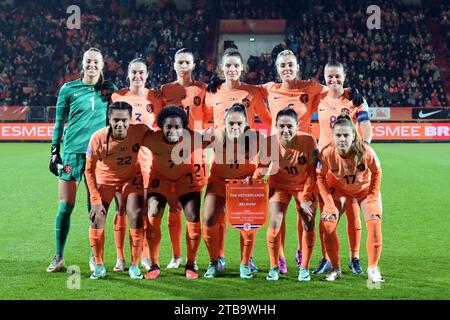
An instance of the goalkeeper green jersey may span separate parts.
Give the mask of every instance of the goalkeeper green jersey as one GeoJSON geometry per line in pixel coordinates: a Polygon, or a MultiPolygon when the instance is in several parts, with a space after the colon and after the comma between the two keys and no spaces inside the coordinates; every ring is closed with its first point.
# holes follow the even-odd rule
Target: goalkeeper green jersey
{"type": "Polygon", "coordinates": [[[106,82],[103,84],[85,84],[79,79],[74,81],[65,83],[60,90],[57,101],[55,125],[52,140],[52,144],[59,144],[64,134],[63,153],[86,153],[87,147],[92,134],[106,125],[107,111],[110,94],[118,89],[112,83],[106,82]],[[67,118],[67,127],[63,130],[67,118]]]}

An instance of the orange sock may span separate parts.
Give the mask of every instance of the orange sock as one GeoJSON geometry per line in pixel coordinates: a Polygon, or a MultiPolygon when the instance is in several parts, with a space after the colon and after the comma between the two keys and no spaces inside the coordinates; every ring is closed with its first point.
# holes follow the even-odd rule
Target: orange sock
{"type": "Polygon", "coordinates": [[[281,227],[279,230],[280,233],[279,254],[280,257],[284,257],[285,238],[286,236],[286,228],[285,219],[283,218],[282,222],[281,227]]]}
{"type": "Polygon", "coordinates": [[[346,211],[347,221],[347,231],[349,242],[349,246],[351,253],[352,257],[357,256],[359,257],[360,246],[361,234],[361,222],[359,214],[359,206],[357,202],[352,202],[351,206],[348,206],[346,211]]]}
{"type": "Polygon", "coordinates": [[[219,243],[219,226],[216,222],[215,226],[209,227],[205,225],[203,227],[204,241],[206,245],[210,259],[211,262],[217,262],[219,254],[218,255],[219,249],[218,247],[219,243]]]}
{"type": "Polygon", "coordinates": [[[161,223],[162,219],[158,217],[148,217],[147,233],[147,237],[150,249],[150,258],[152,262],[152,265],[159,265],[159,252],[161,240],[161,223]]]}
{"type": "Polygon", "coordinates": [[[297,224],[298,242],[298,249],[301,250],[302,250],[303,242],[303,228],[302,219],[300,215],[298,213],[297,218],[297,224]]]}
{"type": "Polygon", "coordinates": [[[267,230],[266,239],[267,237],[267,245],[269,253],[270,259],[270,266],[273,267],[277,267],[279,264],[279,250],[281,241],[280,228],[275,229],[270,227],[267,230]]]}
{"type": "Polygon", "coordinates": [[[320,220],[319,225],[319,234],[320,238],[321,246],[322,257],[327,257],[327,252],[325,238],[324,227],[323,222],[324,221],[320,220]]]}
{"type": "Polygon", "coordinates": [[[173,256],[178,257],[182,256],[182,249],[181,251],[182,244],[181,239],[182,241],[182,213],[181,211],[177,211],[175,212],[169,212],[168,217],[168,225],[169,233],[171,241],[172,249],[173,256]]]}
{"type": "Polygon", "coordinates": [[[104,230],[103,228],[99,229],[95,229],[91,227],[89,229],[89,238],[91,247],[94,255],[96,265],[97,264],[103,264],[103,257],[104,235],[104,230]]]}
{"type": "Polygon", "coordinates": [[[197,254],[201,240],[201,223],[199,222],[196,223],[187,221],[186,222],[187,229],[186,232],[187,257],[187,264],[193,264],[196,259],[197,254]]]}
{"type": "Polygon", "coordinates": [[[148,219],[146,215],[142,220],[143,220],[143,232],[142,251],[142,259],[150,259],[150,248],[148,242],[147,235],[147,231],[148,219]]]}
{"type": "Polygon", "coordinates": [[[243,246],[241,256],[241,264],[244,264],[248,266],[251,255],[256,235],[256,231],[255,230],[251,230],[249,231],[241,231],[241,233],[243,237],[243,246]]]}
{"type": "Polygon", "coordinates": [[[127,227],[127,219],[126,215],[117,215],[117,213],[114,217],[114,237],[116,249],[117,259],[124,259],[124,246],[127,227]]]}
{"type": "Polygon", "coordinates": [[[138,265],[140,256],[141,256],[142,250],[143,234],[144,236],[143,228],[138,228],[136,229],[130,228],[130,236],[131,256],[131,264],[134,265],[138,265]]]}
{"type": "Polygon", "coordinates": [[[218,256],[223,257],[225,257],[225,247],[226,231],[225,212],[221,212],[218,216],[218,220],[217,220],[216,224],[219,225],[218,244],[218,256]]]}
{"type": "Polygon", "coordinates": [[[372,267],[377,266],[381,255],[382,247],[382,241],[381,220],[379,219],[373,219],[366,221],[367,233],[367,239],[366,243],[368,258],[368,267],[372,267]]]}
{"type": "Polygon", "coordinates": [[[337,222],[327,221],[323,221],[323,225],[325,238],[325,242],[327,250],[328,255],[331,263],[334,268],[340,267],[340,258],[339,254],[340,246],[339,238],[337,232],[337,222]]]}
{"type": "Polygon", "coordinates": [[[312,255],[315,242],[316,238],[316,231],[314,230],[312,231],[303,231],[302,236],[302,256],[303,256],[302,260],[301,267],[309,269],[309,266],[312,255]]]}

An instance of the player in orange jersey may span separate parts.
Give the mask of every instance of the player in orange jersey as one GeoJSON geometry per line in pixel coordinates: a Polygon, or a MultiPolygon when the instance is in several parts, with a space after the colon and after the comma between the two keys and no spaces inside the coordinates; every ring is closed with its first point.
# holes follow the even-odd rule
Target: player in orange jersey
{"type": "MultiPolygon", "coordinates": [[[[292,108],[286,108],[278,112],[276,119],[277,134],[270,137],[277,140],[279,153],[271,160],[269,172],[269,210],[270,220],[267,232],[267,242],[270,258],[270,269],[266,280],[279,280],[279,251],[281,244],[281,236],[280,229],[292,196],[296,203],[297,211],[303,224],[299,227],[303,228],[302,237],[298,242],[302,242],[303,258],[299,270],[298,281],[310,281],[309,266],[316,236],[314,225],[317,204],[316,181],[315,168],[318,150],[316,141],[314,137],[298,130],[298,116],[292,108]]],[[[264,167],[259,167],[253,177],[259,179],[263,176],[261,172],[264,167]]]]}
{"type": "MultiPolygon", "coordinates": [[[[275,119],[279,111],[285,108],[291,108],[298,114],[298,130],[311,134],[311,119],[313,114],[317,112],[317,105],[314,103],[318,96],[326,88],[314,80],[302,80],[298,78],[300,68],[295,54],[290,50],[284,50],[278,54],[277,58],[275,63],[278,75],[282,83],[272,82],[265,83],[261,88],[266,99],[267,99],[272,119],[272,129],[276,129],[276,124],[275,119]]],[[[281,274],[287,273],[286,259],[284,253],[285,231],[285,220],[283,220],[280,231],[281,235],[281,244],[279,248],[279,270],[281,274]]],[[[297,223],[298,237],[299,241],[296,256],[297,265],[300,269],[302,262],[302,234],[303,230],[302,221],[299,214],[297,223]]]]}
{"type": "MultiPolygon", "coordinates": [[[[206,278],[212,278],[216,277],[218,272],[224,270],[219,268],[220,245],[219,215],[224,212],[226,203],[226,181],[229,179],[240,179],[244,180],[252,176],[257,166],[257,160],[259,139],[257,133],[249,128],[249,124],[247,118],[247,110],[243,104],[237,103],[227,110],[224,117],[225,126],[224,130],[216,129],[215,131],[214,158],[211,167],[204,203],[204,240],[207,247],[210,260],[209,266],[204,276],[206,278]]],[[[250,267],[250,260],[256,234],[255,230],[247,232],[241,232],[242,241],[241,246],[240,278],[249,279],[253,277],[250,267]]]]}
{"type": "Polygon", "coordinates": [[[106,276],[106,270],[103,263],[104,241],[104,227],[108,208],[115,194],[119,192],[122,198],[120,210],[127,213],[130,225],[131,259],[131,264],[129,268],[129,276],[134,279],[142,279],[138,264],[142,248],[142,242],[144,234],[142,223],[142,215],[143,193],[142,177],[138,163],[138,154],[144,135],[150,130],[144,125],[130,125],[132,106],[125,102],[116,102],[109,105],[108,110],[108,116],[109,126],[95,132],[91,137],[86,155],[87,160],[86,167],[86,177],[92,205],[90,216],[91,223],[89,231],[89,238],[95,261],[95,267],[90,279],[98,279],[106,276]]]}
{"type": "MultiPolygon", "coordinates": [[[[205,96],[206,84],[192,79],[192,73],[195,67],[194,56],[192,52],[185,48],[182,48],[175,53],[174,60],[174,69],[177,75],[177,80],[173,82],[165,84],[161,87],[161,91],[164,105],[179,105],[184,109],[188,117],[188,129],[202,131],[206,126],[208,113],[205,110],[204,102],[205,96]]],[[[182,254],[181,250],[182,240],[182,208],[175,193],[170,193],[167,200],[169,205],[168,224],[169,233],[172,247],[172,258],[166,268],[178,268],[182,261],[182,254]]]]}
{"type": "MultiPolygon", "coordinates": [[[[227,110],[236,103],[240,103],[245,106],[246,115],[250,128],[255,128],[255,113],[266,126],[270,126],[271,121],[270,114],[265,104],[259,88],[255,86],[240,82],[240,78],[244,69],[243,59],[240,53],[235,49],[229,48],[223,53],[219,70],[225,78],[225,82],[221,84],[212,92],[206,92],[205,105],[207,109],[212,114],[215,128],[222,130],[225,123],[224,118],[227,110]]],[[[218,214],[218,219],[220,239],[219,240],[219,270],[225,270],[225,243],[226,233],[225,214],[223,212],[218,214]]],[[[257,268],[251,259],[250,263],[252,270],[256,272],[257,268]]],[[[243,243],[243,238],[241,238],[241,246],[243,243]]]]}
{"type": "MultiPolygon", "coordinates": [[[[114,93],[111,98],[113,102],[122,101],[129,103],[133,108],[131,124],[136,124],[143,123],[151,127],[154,123],[157,115],[162,107],[162,100],[156,97],[153,91],[145,87],[148,76],[148,70],[144,59],[136,58],[131,61],[128,66],[127,79],[129,86],[128,88],[124,88],[114,93]]],[[[124,256],[124,247],[127,225],[125,212],[120,212],[117,210],[120,206],[120,193],[115,197],[116,203],[116,213],[114,219],[114,234],[117,256],[116,264],[113,271],[124,271],[126,267],[124,256]]],[[[152,157],[150,150],[143,146],[138,153],[138,161],[140,165],[144,183],[144,200],[147,191],[152,157]]],[[[143,253],[141,264],[148,271],[151,265],[147,241],[145,237],[143,243],[144,244],[143,253]]],[[[145,219],[144,221],[144,233],[146,228],[145,219]]]]}
{"type": "Polygon", "coordinates": [[[382,173],[379,160],[373,149],[362,141],[349,115],[339,115],[333,127],[333,142],[324,148],[320,153],[317,168],[317,182],[324,204],[321,215],[325,236],[327,252],[330,258],[332,270],[323,280],[328,281],[334,281],[342,276],[340,267],[339,240],[336,229],[340,217],[349,205],[352,199],[356,199],[363,213],[367,229],[368,279],[374,282],[385,282],[378,267],[378,263],[381,255],[382,243],[381,223],[382,209],[380,189],[382,173]]]}
{"type": "MultiPolygon", "coordinates": [[[[332,128],[338,116],[342,114],[348,114],[356,126],[358,124],[364,143],[371,143],[372,133],[371,123],[369,119],[367,102],[363,98],[363,103],[359,106],[355,106],[344,89],[344,84],[346,75],[342,64],[336,61],[331,61],[324,67],[324,75],[327,87],[326,91],[320,94],[316,102],[318,105],[318,117],[320,129],[319,148],[321,151],[324,147],[332,142],[332,128]]],[[[360,264],[359,255],[361,232],[361,223],[359,215],[359,207],[356,199],[352,199],[351,205],[347,207],[346,213],[347,221],[347,232],[349,240],[350,255],[349,266],[354,274],[362,274],[363,272],[360,264]]],[[[326,256],[325,247],[322,245],[322,258],[316,271],[319,274],[326,272],[330,264],[326,256]]],[[[323,237],[323,223],[320,223],[319,228],[322,239],[323,237]]]]}
{"type": "MultiPolygon", "coordinates": [[[[180,106],[169,106],[162,109],[157,118],[157,124],[161,130],[151,133],[145,137],[143,144],[152,150],[153,155],[148,194],[148,207],[147,238],[150,248],[150,256],[152,265],[149,271],[145,276],[146,279],[157,279],[160,273],[159,253],[161,238],[161,222],[167,200],[173,188],[186,216],[187,233],[186,231],[187,261],[185,267],[185,276],[189,279],[197,279],[198,275],[194,264],[201,239],[200,211],[201,195],[204,185],[205,165],[202,166],[202,143],[195,149],[179,148],[189,136],[193,139],[200,134],[186,130],[188,122],[186,114],[180,106]],[[181,163],[177,158],[190,159],[181,163]]],[[[190,145],[196,147],[196,143],[190,145]]]]}

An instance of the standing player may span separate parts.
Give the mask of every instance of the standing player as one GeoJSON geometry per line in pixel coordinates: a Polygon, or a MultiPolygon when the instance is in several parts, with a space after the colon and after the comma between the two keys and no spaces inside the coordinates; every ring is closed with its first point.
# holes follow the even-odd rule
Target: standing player
{"type": "MultiPolygon", "coordinates": [[[[335,61],[331,61],[325,66],[324,73],[327,89],[326,91],[320,94],[316,102],[318,105],[318,117],[320,129],[319,146],[320,151],[333,140],[332,128],[338,116],[342,114],[346,114],[350,116],[354,124],[358,124],[364,142],[368,144],[371,142],[372,134],[372,130],[368,112],[368,106],[365,98],[360,106],[355,106],[344,90],[345,74],[343,65],[339,62],[335,61]]],[[[359,254],[361,231],[361,223],[359,215],[359,207],[356,199],[352,199],[351,205],[347,207],[346,213],[347,219],[347,232],[349,240],[350,252],[350,257],[349,266],[354,274],[362,274],[363,271],[360,265],[359,254]]],[[[325,273],[330,266],[322,245],[322,258],[316,271],[317,274],[325,273]]],[[[323,222],[319,226],[321,234],[323,234],[323,222]]]]}
{"type": "MultiPolygon", "coordinates": [[[[61,87],[58,97],[55,123],[52,140],[50,167],[50,171],[59,177],[59,204],[55,227],[56,253],[46,272],[57,272],[64,268],[64,250],[70,227],[71,214],[74,208],[77,190],[85,169],[85,154],[90,137],[97,130],[105,126],[106,118],[106,110],[111,93],[117,89],[111,82],[104,81],[102,72],[104,64],[101,52],[95,48],[90,48],[84,53],[82,63],[82,70],[80,79],[66,83],[61,87]],[[60,144],[64,131],[64,144],[62,160],[60,154],[60,144]],[[68,119],[67,127],[64,129],[65,120],[68,119]]],[[[87,207],[90,212],[89,192],[88,192],[87,207]]]]}
{"type": "Polygon", "coordinates": [[[333,141],[320,152],[317,168],[317,182],[324,204],[321,215],[324,229],[327,252],[330,258],[332,269],[329,275],[323,279],[327,281],[334,281],[342,276],[340,267],[339,240],[336,229],[340,217],[352,200],[355,198],[362,210],[367,229],[368,279],[375,282],[384,282],[378,267],[378,262],[381,256],[382,244],[381,223],[382,209],[380,189],[382,172],[379,161],[373,149],[362,141],[349,115],[339,115],[333,127],[333,141]]]}
{"type": "MultiPolygon", "coordinates": [[[[269,175],[269,210],[270,220],[267,232],[267,242],[270,258],[270,270],[266,280],[279,280],[279,251],[281,244],[281,238],[280,229],[286,213],[290,200],[294,197],[302,224],[303,229],[301,241],[304,255],[299,270],[298,281],[310,281],[309,266],[316,236],[314,224],[317,205],[317,194],[315,194],[316,181],[315,168],[317,157],[317,144],[314,137],[298,130],[298,116],[292,108],[286,108],[278,112],[275,120],[278,134],[270,137],[277,140],[279,147],[279,154],[271,159],[269,175]]],[[[261,167],[256,170],[254,177],[258,179],[262,178],[261,167]]]]}
{"type": "MultiPolygon", "coordinates": [[[[175,53],[174,60],[174,69],[177,75],[177,80],[170,83],[164,84],[161,88],[164,106],[171,105],[177,105],[182,106],[188,117],[188,129],[201,131],[205,128],[208,114],[206,113],[204,103],[206,86],[204,83],[192,80],[192,73],[195,67],[194,56],[192,52],[185,48],[182,48],[175,53]]],[[[178,268],[182,261],[181,245],[182,235],[182,207],[174,193],[170,193],[167,200],[169,205],[168,224],[169,233],[172,247],[172,258],[166,268],[178,268]]]]}
{"type": "Polygon", "coordinates": [[[119,211],[127,213],[130,225],[131,263],[129,270],[129,276],[133,279],[142,279],[138,264],[142,249],[143,231],[142,221],[143,191],[142,178],[138,162],[138,153],[145,134],[150,130],[144,125],[129,125],[133,110],[132,106],[125,102],[116,102],[109,105],[108,112],[109,126],[99,130],[92,135],[87,152],[86,177],[90,193],[92,206],[90,214],[91,225],[89,231],[89,238],[95,261],[95,268],[90,278],[95,280],[106,276],[106,270],[103,263],[104,243],[104,227],[108,208],[115,194],[120,192],[121,198],[119,211]]]}
{"type": "MultiPolygon", "coordinates": [[[[262,86],[263,93],[268,102],[272,120],[272,129],[276,129],[276,124],[275,119],[279,111],[285,108],[290,108],[294,110],[298,117],[298,130],[306,133],[311,134],[311,119],[313,114],[317,112],[317,107],[314,103],[318,96],[326,87],[313,80],[300,80],[298,77],[300,69],[296,56],[291,50],[284,50],[278,54],[275,64],[279,76],[282,82],[281,83],[273,82],[268,82],[262,86]]],[[[284,254],[285,232],[285,220],[283,219],[280,231],[281,235],[281,245],[279,251],[280,255],[279,262],[279,270],[282,274],[287,273],[286,259],[284,254]]],[[[300,207],[297,206],[298,218],[297,228],[298,232],[298,249],[295,257],[299,269],[302,263],[302,235],[303,229],[300,211],[300,207]]]]}
{"type": "MultiPolygon", "coordinates": [[[[266,126],[270,126],[271,121],[270,114],[264,103],[260,90],[257,87],[240,82],[240,78],[244,69],[243,59],[240,53],[235,49],[230,48],[225,51],[222,56],[220,70],[223,74],[225,78],[225,82],[221,84],[212,92],[206,92],[205,105],[208,111],[212,113],[215,129],[223,129],[225,122],[224,120],[226,111],[236,103],[242,104],[245,108],[246,117],[250,128],[255,128],[255,113],[266,126]]],[[[225,243],[226,233],[225,214],[222,212],[218,214],[219,236],[219,270],[225,270],[225,243]]],[[[256,272],[257,268],[253,263],[253,258],[250,262],[252,271],[256,272]]],[[[241,248],[243,245],[243,238],[241,238],[241,248]]]]}
{"type": "MultiPolygon", "coordinates": [[[[185,276],[189,279],[197,279],[198,275],[195,266],[195,261],[201,239],[200,211],[201,195],[203,188],[206,168],[202,161],[202,144],[200,143],[197,150],[182,148],[184,139],[195,139],[196,133],[186,130],[188,122],[186,114],[180,106],[169,106],[162,109],[157,118],[157,124],[161,130],[147,135],[144,142],[152,151],[154,155],[152,163],[148,193],[148,217],[147,236],[150,249],[150,254],[152,265],[149,271],[145,276],[146,279],[157,279],[160,273],[159,253],[161,238],[161,221],[169,194],[174,191],[185,212],[187,228],[186,238],[187,252],[187,261],[185,267],[185,276]],[[189,160],[179,162],[176,158],[181,158],[189,160]],[[183,133],[190,133],[184,136],[183,133]]],[[[195,147],[195,143],[190,145],[195,147]]]]}
{"type": "MultiPolygon", "coordinates": [[[[247,117],[247,110],[243,104],[237,103],[227,110],[224,118],[225,126],[224,130],[216,129],[215,132],[214,157],[208,182],[204,204],[204,240],[206,244],[210,260],[209,266],[204,276],[206,278],[212,278],[216,277],[218,272],[223,270],[219,268],[220,249],[219,244],[219,215],[224,212],[226,203],[225,184],[228,179],[238,179],[245,180],[251,178],[255,171],[257,163],[258,142],[256,132],[250,129],[247,117]]],[[[242,279],[249,279],[253,277],[249,264],[256,234],[255,230],[251,231],[242,231],[240,275],[242,279]]]]}
{"type": "MultiPolygon", "coordinates": [[[[148,76],[148,70],[144,59],[136,58],[131,61],[128,66],[127,79],[130,88],[125,88],[113,93],[111,98],[112,102],[121,101],[126,102],[133,107],[131,124],[145,124],[149,126],[153,125],[156,117],[162,107],[162,101],[155,96],[152,90],[145,87],[148,76]]],[[[114,219],[114,236],[117,255],[117,260],[113,271],[121,271],[125,270],[124,245],[127,226],[125,212],[121,212],[117,210],[120,206],[120,192],[116,198],[116,213],[114,219]]],[[[138,160],[143,178],[144,186],[144,199],[145,199],[148,186],[152,156],[151,151],[145,147],[141,147],[138,156],[138,160]]],[[[144,247],[142,261],[142,266],[149,271],[151,265],[149,255],[148,245],[144,238],[144,247]]],[[[146,228],[145,219],[144,221],[144,233],[146,228]]]]}

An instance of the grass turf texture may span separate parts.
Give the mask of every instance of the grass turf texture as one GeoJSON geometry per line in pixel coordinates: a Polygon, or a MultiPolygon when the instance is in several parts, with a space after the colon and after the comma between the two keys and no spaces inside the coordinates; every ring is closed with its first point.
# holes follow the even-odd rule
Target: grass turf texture
{"type": "MultiPolygon", "coordinates": [[[[163,236],[161,251],[162,272],[159,280],[131,280],[126,273],[116,273],[112,271],[115,259],[111,209],[107,220],[105,258],[107,279],[95,281],[89,279],[88,255],[89,251],[88,224],[84,184],[79,190],[65,253],[66,266],[77,265],[81,270],[81,289],[71,290],[67,288],[68,273],[49,274],[45,271],[54,254],[54,224],[58,201],[57,190],[57,179],[48,170],[49,144],[39,143],[5,143],[0,145],[0,165],[2,173],[0,188],[0,211],[1,215],[0,234],[0,299],[285,299],[450,299],[450,278],[448,266],[449,249],[448,240],[448,204],[450,173],[450,148],[448,144],[374,144],[383,168],[382,190],[384,215],[383,226],[383,250],[380,266],[386,281],[379,289],[368,289],[365,276],[352,275],[346,264],[348,257],[348,243],[345,229],[346,223],[345,218],[340,222],[341,252],[344,278],[333,283],[319,281],[323,276],[312,276],[311,283],[298,283],[294,257],[297,244],[295,208],[291,202],[287,216],[287,243],[286,251],[289,274],[281,276],[279,281],[271,282],[265,280],[269,264],[265,235],[266,228],[258,232],[254,253],[255,261],[261,270],[252,281],[239,279],[239,232],[228,229],[226,245],[227,271],[218,279],[188,280],[184,278],[184,268],[173,270],[164,269],[171,256],[166,218],[163,223],[163,236]]],[[[197,259],[202,277],[208,263],[207,252],[203,239],[197,259]]],[[[361,259],[363,267],[367,268],[367,258],[365,246],[365,227],[364,222],[361,246],[361,259]]],[[[320,258],[320,243],[318,235],[310,268],[315,267],[320,258]]],[[[129,264],[129,249],[127,240],[126,257],[129,264]]]]}

